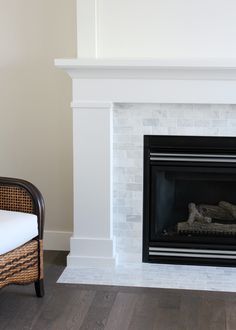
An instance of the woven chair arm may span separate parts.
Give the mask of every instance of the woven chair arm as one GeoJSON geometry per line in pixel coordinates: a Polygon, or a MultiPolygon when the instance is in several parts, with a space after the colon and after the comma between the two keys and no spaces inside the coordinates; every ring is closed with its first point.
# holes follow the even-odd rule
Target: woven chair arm
{"type": "Polygon", "coordinates": [[[31,183],[27,181],[19,179],[11,178],[0,177],[0,209],[14,211],[30,213],[36,214],[38,219],[39,239],[43,239],[44,217],[44,201],[42,195],[38,189],[31,183]]]}

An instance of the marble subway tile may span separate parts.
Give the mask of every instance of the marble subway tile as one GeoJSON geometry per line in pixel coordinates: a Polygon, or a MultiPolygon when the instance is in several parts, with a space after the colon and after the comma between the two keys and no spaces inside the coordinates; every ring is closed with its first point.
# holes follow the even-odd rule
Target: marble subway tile
{"type": "Polygon", "coordinates": [[[127,221],[130,222],[141,222],[141,215],[127,215],[126,218],[127,221]]]}
{"type": "Polygon", "coordinates": [[[160,124],[160,120],[158,119],[149,118],[147,119],[143,119],[143,126],[159,126],[160,124]]]}
{"type": "MultiPolygon", "coordinates": [[[[232,136],[236,136],[236,105],[218,105],[196,104],[115,104],[113,112],[113,124],[114,128],[113,145],[113,196],[114,234],[127,239],[122,242],[122,251],[118,243],[116,253],[122,254],[123,261],[133,259],[129,256],[136,254],[133,248],[130,251],[130,246],[127,242],[128,235],[132,235],[132,229],[128,227],[121,227],[125,224],[131,224],[136,225],[134,237],[138,235],[142,232],[142,222],[143,160],[143,136],[146,134],[163,135],[168,134],[173,135],[232,136]],[[130,257],[125,258],[125,254],[130,257]]],[[[139,255],[141,259],[141,251],[139,255]]]]}
{"type": "Polygon", "coordinates": [[[127,189],[127,190],[132,191],[141,191],[142,189],[142,185],[141,184],[131,183],[133,184],[128,184],[126,185],[127,189]]]}
{"type": "Polygon", "coordinates": [[[222,127],[226,128],[227,126],[227,121],[222,119],[216,120],[217,119],[213,119],[212,122],[212,127],[217,127],[217,128],[221,127],[222,129],[222,127]]]}

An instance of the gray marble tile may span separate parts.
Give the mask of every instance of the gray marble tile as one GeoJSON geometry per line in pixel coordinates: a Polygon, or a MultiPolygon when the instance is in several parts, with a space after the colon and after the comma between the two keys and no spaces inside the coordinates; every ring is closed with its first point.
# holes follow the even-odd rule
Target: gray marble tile
{"type": "Polygon", "coordinates": [[[170,265],[154,264],[146,264],[139,262],[133,263],[125,263],[119,264],[115,267],[103,268],[87,268],[83,267],[77,268],[71,268],[67,267],[59,279],[57,283],[89,284],[127,286],[159,288],[187,289],[192,290],[200,290],[219,291],[236,292],[236,268],[211,267],[203,266],[170,265]]]}

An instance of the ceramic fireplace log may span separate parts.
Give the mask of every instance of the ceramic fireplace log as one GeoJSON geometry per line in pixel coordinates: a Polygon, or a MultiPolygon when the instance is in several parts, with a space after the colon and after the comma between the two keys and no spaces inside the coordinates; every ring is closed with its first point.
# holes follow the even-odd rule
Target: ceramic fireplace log
{"type": "Polygon", "coordinates": [[[190,225],[194,223],[196,221],[198,222],[209,223],[211,222],[211,218],[208,216],[201,214],[198,209],[195,203],[190,203],[188,204],[189,214],[188,221],[187,221],[190,225]]]}
{"type": "Polygon", "coordinates": [[[189,215],[188,220],[177,224],[177,229],[178,233],[191,234],[205,234],[210,233],[217,234],[221,233],[225,234],[229,234],[236,235],[236,223],[234,224],[212,222],[212,219],[216,220],[225,221],[236,221],[236,206],[228,202],[221,201],[218,205],[211,205],[203,204],[197,205],[194,203],[188,203],[189,215]]]}
{"type": "Polygon", "coordinates": [[[187,221],[183,222],[179,222],[177,225],[177,231],[180,235],[181,233],[186,234],[225,234],[236,235],[236,224],[231,224],[211,223],[206,223],[195,221],[195,222],[191,224],[187,221]]]}
{"type": "Polygon", "coordinates": [[[225,204],[226,204],[230,204],[226,202],[220,202],[219,205],[213,205],[201,204],[197,206],[199,212],[203,215],[212,219],[224,221],[225,220],[232,220],[230,221],[236,220],[236,219],[229,210],[229,206],[227,205],[226,207],[225,204]],[[224,204],[221,203],[226,203],[224,204]]]}
{"type": "Polygon", "coordinates": [[[236,205],[230,203],[228,202],[222,201],[219,203],[219,207],[223,209],[227,212],[236,220],[236,205]]]}

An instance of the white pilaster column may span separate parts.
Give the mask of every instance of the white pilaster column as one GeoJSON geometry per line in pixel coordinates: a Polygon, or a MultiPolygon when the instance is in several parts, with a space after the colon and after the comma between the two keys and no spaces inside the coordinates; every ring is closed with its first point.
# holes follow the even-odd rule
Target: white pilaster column
{"type": "Polygon", "coordinates": [[[68,266],[103,266],[115,264],[114,249],[114,244],[112,236],[112,103],[106,102],[72,102],[73,113],[74,167],[74,232],[71,241],[71,249],[68,258],[68,266]]]}

